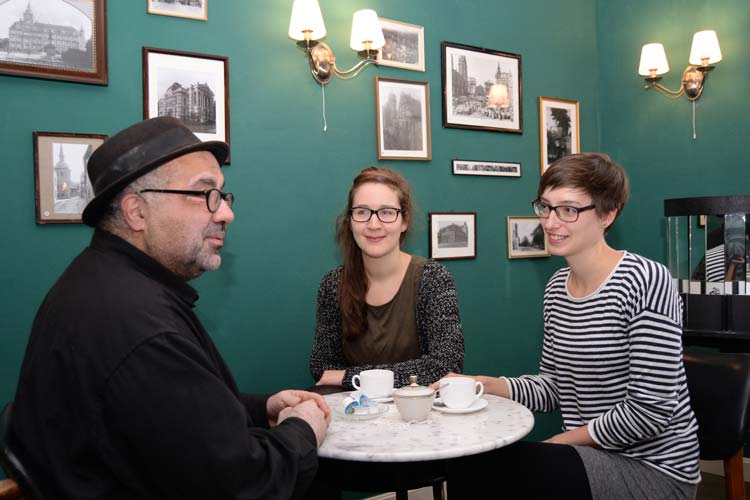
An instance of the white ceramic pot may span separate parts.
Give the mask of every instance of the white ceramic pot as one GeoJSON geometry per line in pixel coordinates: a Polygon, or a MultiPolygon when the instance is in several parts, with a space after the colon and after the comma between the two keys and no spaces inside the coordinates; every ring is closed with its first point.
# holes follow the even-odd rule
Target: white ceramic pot
{"type": "Polygon", "coordinates": [[[394,402],[403,420],[408,421],[423,421],[427,419],[432,408],[436,391],[428,387],[417,385],[417,376],[410,376],[410,380],[411,384],[398,389],[394,393],[394,402]]]}

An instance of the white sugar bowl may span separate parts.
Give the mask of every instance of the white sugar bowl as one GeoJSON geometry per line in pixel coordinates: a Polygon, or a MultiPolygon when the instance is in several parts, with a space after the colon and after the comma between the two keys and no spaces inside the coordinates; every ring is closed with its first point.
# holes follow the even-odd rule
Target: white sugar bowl
{"type": "Polygon", "coordinates": [[[436,391],[428,387],[417,385],[417,376],[412,375],[410,378],[410,385],[402,387],[396,390],[393,395],[395,404],[403,420],[408,421],[423,421],[427,419],[431,410],[435,397],[436,391]]]}

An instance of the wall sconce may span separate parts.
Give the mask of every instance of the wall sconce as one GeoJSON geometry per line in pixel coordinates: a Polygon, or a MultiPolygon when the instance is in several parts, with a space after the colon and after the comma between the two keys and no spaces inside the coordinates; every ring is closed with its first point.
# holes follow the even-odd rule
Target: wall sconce
{"type": "Polygon", "coordinates": [[[496,109],[507,108],[510,104],[507,85],[496,83],[491,86],[489,92],[487,102],[487,107],[491,109],[496,109]]]}
{"type": "Polygon", "coordinates": [[[722,60],[722,55],[716,33],[712,30],[707,30],[694,33],[689,59],[690,65],[684,70],[680,88],[676,90],[671,90],[659,83],[661,76],[669,71],[669,67],[663,45],[659,43],[651,43],[643,46],[638,71],[640,75],[647,76],[645,89],[655,88],[665,95],[674,98],[678,98],[684,94],[693,104],[693,139],[696,139],[695,126],[695,102],[702,94],[708,73],[715,67],[712,65],[722,60]]]}
{"type": "Polygon", "coordinates": [[[349,79],[354,77],[365,67],[371,64],[377,64],[376,59],[378,51],[385,43],[377,13],[373,10],[366,9],[355,12],[353,17],[350,46],[364,59],[348,70],[341,70],[336,66],[334,54],[328,45],[320,40],[326,35],[326,31],[319,5],[317,0],[294,0],[288,34],[290,38],[298,40],[297,45],[303,49],[308,58],[312,75],[316,81],[322,85],[327,84],[335,75],[343,79],[349,79]]]}

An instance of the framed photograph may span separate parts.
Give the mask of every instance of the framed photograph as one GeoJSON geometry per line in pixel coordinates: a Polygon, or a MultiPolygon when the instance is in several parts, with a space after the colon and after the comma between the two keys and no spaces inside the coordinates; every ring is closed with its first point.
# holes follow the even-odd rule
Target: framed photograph
{"type": "Polygon", "coordinates": [[[93,190],[86,171],[86,164],[92,153],[107,139],[107,135],[45,132],[33,132],[34,148],[36,217],[37,224],[58,223],[82,223],[81,215],[86,205],[93,197],[93,190]]]}
{"type": "Polygon", "coordinates": [[[430,212],[429,216],[430,238],[430,257],[437,260],[460,259],[470,259],[476,257],[476,212],[454,212],[446,213],[430,212]]]}
{"type": "Polygon", "coordinates": [[[431,159],[431,149],[429,103],[429,83],[376,77],[375,84],[376,126],[378,159],[411,160],[421,160],[426,161],[431,159]]]}
{"type": "Polygon", "coordinates": [[[207,4],[208,0],[147,0],[147,13],[154,14],[178,17],[200,20],[207,20],[207,4]]]}
{"type": "Polygon", "coordinates": [[[521,177],[521,163],[516,163],[483,161],[452,159],[453,175],[460,175],[497,176],[502,177],[521,177]]]}
{"type": "MultiPolygon", "coordinates": [[[[143,108],[144,118],[151,118],[159,116],[172,116],[181,120],[202,140],[217,140],[230,143],[229,124],[229,102],[228,57],[148,47],[143,47],[143,108]]],[[[229,156],[224,164],[230,164],[229,156]]]]}
{"type": "Polygon", "coordinates": [[[507,216],[508,259],[522,258],[546,257],[550,255],[547,240],[539,217],[533,216],[507,216]]]}
{"type": "Polygon", "coordinates": [[[378,52],[377,61],[379,65],[388,66],[416,71],[425,72],[424,27],[381,18],[379,18],[385,41],[384,47],[378,52]]]}
{"type": "Polygon", "coordinates": [[[579,120],[579,101],[540,96],[539,101],[540,164],[541,174],[545,172],[549,165],[556,160],[570,154],[580,153],[579,120]]]}
{"type": "Polygon", "coordinates": [[[106,0],[0,0],[0,74],[102,85],[108,85],[106,0]]]}
{"type": "Polygon", "coordinates": [[[443,104],[443,127],[455,128],[475,129],[522,134],[522,130],[521,55],[452,43],[443,41],[441,45],[442,59],[443,104]]]}

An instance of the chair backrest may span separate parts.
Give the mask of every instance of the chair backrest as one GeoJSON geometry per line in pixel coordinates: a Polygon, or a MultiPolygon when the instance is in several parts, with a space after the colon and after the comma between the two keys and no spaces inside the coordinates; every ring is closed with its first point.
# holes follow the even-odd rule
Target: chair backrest
{"type": "Polygon", "coordinates": [[[27,500],[44,500],[44,497],[35,485],[27,471],[9,447],[7,441],[7,434],[9,427],[11,416],[12,406],[12,402],[7,404],[0,415],[0,465],[9,477],[17,482],[27,500]]]}
{"type": "Polygon", "coordinates": [[[744,445],[744,437],[748,427],[750,396],[750,354],[740,353],[721,353],[694,349],[685,351],[684,361],[691,404],[699,425],[700,458],[707,460],[724,460],[735,454],[744,445]]]}

